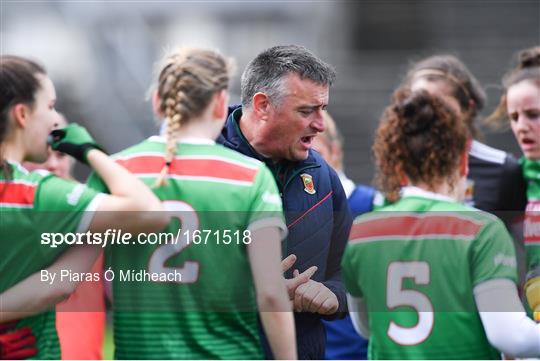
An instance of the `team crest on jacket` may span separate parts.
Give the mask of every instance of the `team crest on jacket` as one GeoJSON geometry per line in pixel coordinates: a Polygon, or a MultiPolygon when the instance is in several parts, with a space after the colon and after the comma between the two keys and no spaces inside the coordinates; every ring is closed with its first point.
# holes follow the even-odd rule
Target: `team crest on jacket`
{"type": "Polygon", "coordinates": [[[300,176],[304,185],[304,191],[309,194],[315,194],[316,192],[312,177],[311,175],[304,173],[300,175],[300,176]]]}

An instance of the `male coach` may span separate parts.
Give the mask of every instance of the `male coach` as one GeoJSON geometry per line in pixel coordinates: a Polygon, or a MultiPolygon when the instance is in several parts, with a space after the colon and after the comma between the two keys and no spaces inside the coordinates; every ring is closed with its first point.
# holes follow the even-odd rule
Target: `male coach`
{"type": "MultiPolygon", "coordinates": [[[[324,130],[323,114],[328,103],[329,89],[336,76],[333,68],[316,57],[307,48],[292,45],[272,47],[264,51],[248,64],[241,78],[241,106],[231,107],[228,118],[218,142],[236,151],[265,162],[273,173],[281,194],[289,233],[286,246],[287,258],[283,261],[286,278],[292,278],[316,265],[317,271],[308,281],[296,287],[289,282],[289,294],[294,304],[298,354],[300,359],[323,359],[325,350],[325,331],[320,318],[331,319],[344,316],[347,310],[345,291],[340,272],[340,264],[352,221],[346,197],[337,174],[311,146],[316,135],[324,130]]],[[[269,357],[269,348],[264,341],[266,352],[269,357]]]]}

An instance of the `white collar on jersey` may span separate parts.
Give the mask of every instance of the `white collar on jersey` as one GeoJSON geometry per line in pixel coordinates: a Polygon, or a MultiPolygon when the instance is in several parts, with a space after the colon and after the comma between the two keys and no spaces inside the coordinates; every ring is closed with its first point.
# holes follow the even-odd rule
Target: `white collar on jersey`
{"type": "MultiPolygon", "coordinates": [[[[182,138],[177,140],[177,143],[198,144],[204,144],[211,145],[215,144],[215,141],[211,139],[207,138],[199,137],[185,137],[187,138],[182,138]]],[[[159,142],[161,143],[165,143],[166,141],[165,137],[161,136],[152,136],[148,139],[151,141],[159,142]]]]}
{"type": "Polygon", "coordinates": [[[418,187],[412,186],[406,186],[401,189],[401,198],[410,197],[418,197],[431,199],[445,201],[453,202],[457,202],[457,200],[451,197],[437,193],[427,191],[418,187]]]}
{"type": "Polygon", "coordinates": [[[29,174],[29,171],[25,168],[24,168],[22,164],[16,161],[10,160],[11,159],[6,159],[6,162],[9,163],[17,168],[22,172],[26,174],[29,174]]]}

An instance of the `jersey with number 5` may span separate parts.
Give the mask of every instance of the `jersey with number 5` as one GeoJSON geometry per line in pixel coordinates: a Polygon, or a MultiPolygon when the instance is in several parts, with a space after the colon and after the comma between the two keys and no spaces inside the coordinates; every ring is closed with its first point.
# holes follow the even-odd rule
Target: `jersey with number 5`
{"type": "Polygon", "coordinates": [[[379,211],[355,219],[342,263],[344,280],[348,291],[352,296],[364,299],[367,309],[370,334],[368,355],[370,359],[499,359],[501,354],[488,343],[475,303],[473,292],[475,286],[492,279],[505,278],[517,281],[515,253],[511,239],[502,222],[493,216],[481,211],[458,204],[435,194],[421,191],[411,196],[404,195],[398,202],[379,211]]]}
{"type": "MultiPolygon", "coordinates": [[[[166,185],[156,188],[154,184],[165,163],[165,140],[160,137],[153,137],[116,155],[116,160],[150,186],[172,216],[171,225],[160,235],[141,235],[130,244],[108,247],[107,257],[114,273],[113,290],[115,345],[115,357],[134,359],[262,359],[257,320],[257,309],[255,293],[246,247],[251,242],[250,235],[255,229],[268,226],[277,226],[285,233],[281,200],[271,173],[264,164],[209,141],[192,140],[179,143],[166,179],[166,185]],[[144,279],[143,273],[159,275],[158,279],[144,279]],[[176,237],[173,242],[162,237],[168,232],[176,237]]],[[[93,186],[98,186],[100,180],[94,177],[88,182],[93,186]]]]}

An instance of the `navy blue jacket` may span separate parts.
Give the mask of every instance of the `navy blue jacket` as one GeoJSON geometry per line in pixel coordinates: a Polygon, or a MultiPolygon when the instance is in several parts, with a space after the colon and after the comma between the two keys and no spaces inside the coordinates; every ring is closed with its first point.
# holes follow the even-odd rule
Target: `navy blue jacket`
{"type": "MultiPolygon", "coordinates": [[[[285,160],[275,163],[257,153],[249,144],[240,131],[239,122],[241,115],[241,106],[229,107],[229,116],[217,142],[240,153],[265,162],[274,175],[282,198],[286,221],[289,232],[287,239],[285,255],[294,254],[298,257],[293,267],[301,272],[314,265],[319,269],[311,279],[321,282],[336,295],[339,303],[338,313],[323,319],[344,318],[347,308],[345,288],[341,278],[340,264],[349,234],[352,220],[346,196],[336,173],[317,152],[310,150],[308,158],[304,161],[294,162],[285,160]],[[314,185],[315,193],[309,194],[302,178],[303,173],[311,176],[314,185]]],[[[322,315],[304,312],[295,314],[296,331],[299,357],[303,359],[323,359],[326,340],[324,327],[321,321],[322,315]]],[[[285,276],[290,279],[293,273],[289,271],[285,276]]]]}

